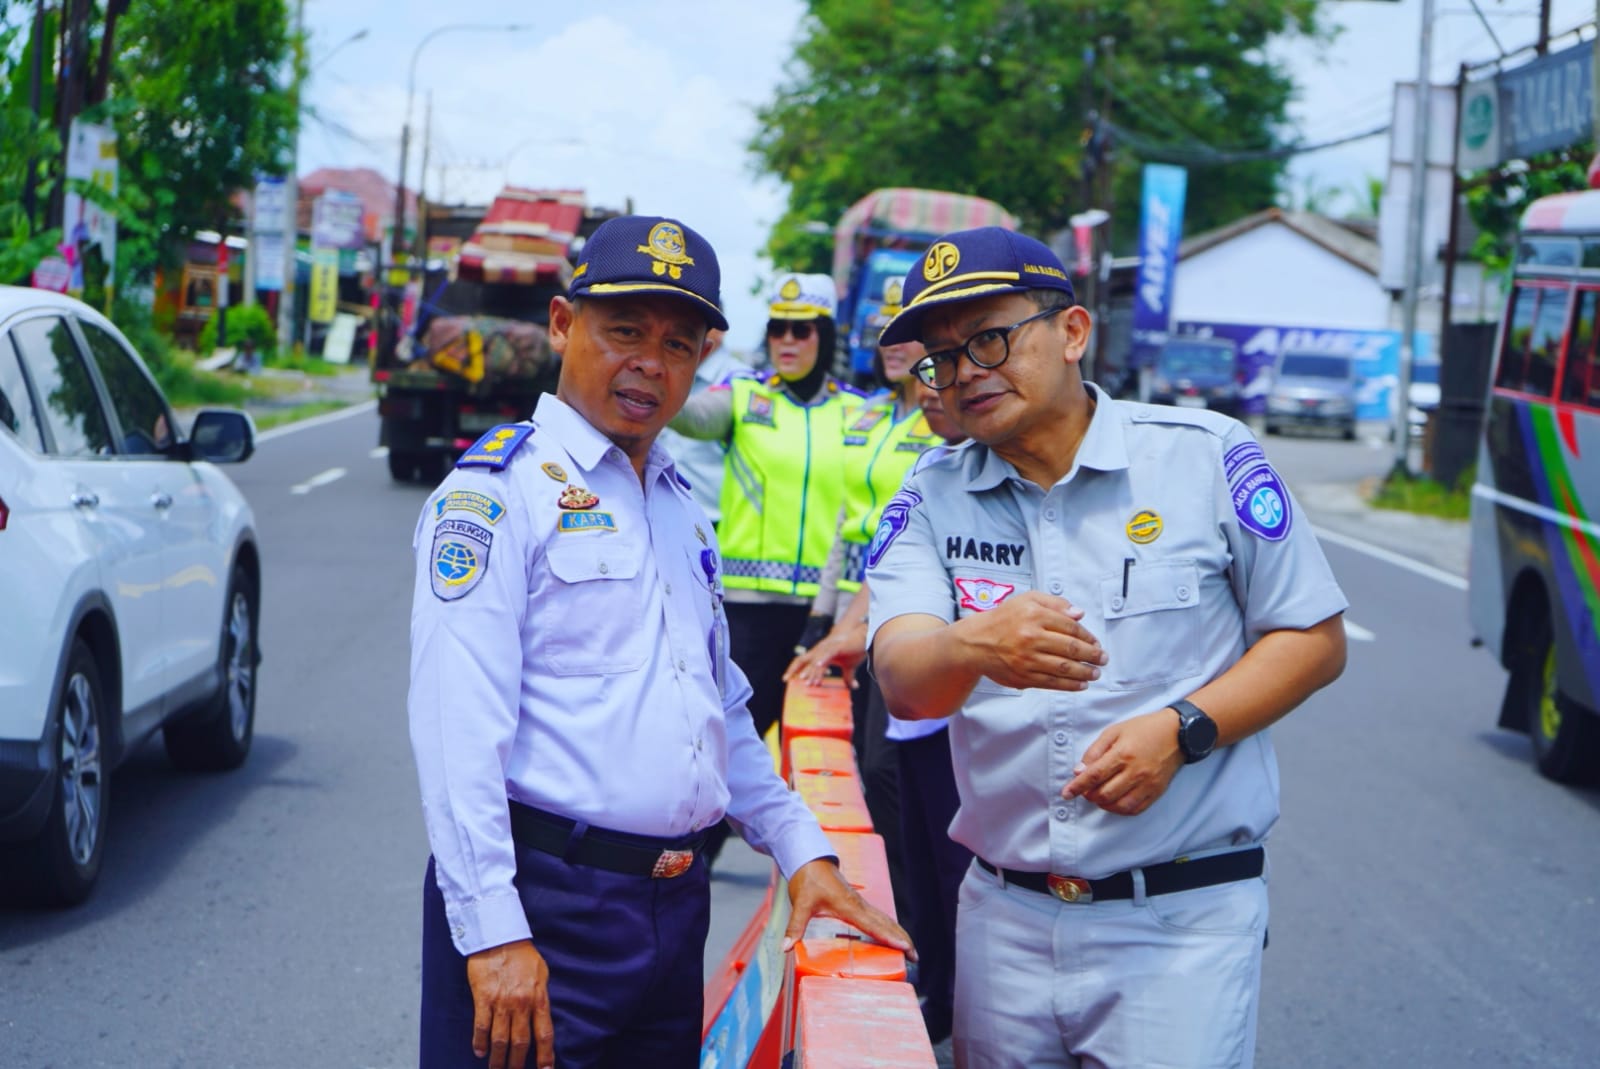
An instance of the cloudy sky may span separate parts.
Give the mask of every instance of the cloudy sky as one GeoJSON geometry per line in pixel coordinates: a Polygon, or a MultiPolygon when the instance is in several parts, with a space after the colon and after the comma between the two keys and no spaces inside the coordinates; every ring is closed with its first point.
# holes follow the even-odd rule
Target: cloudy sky
{"type": "MultiPolygon", "coordinates": [[[[569,6],[513,0],[456,0],[446,5],[409,0],[305,0],[313,72],[306,96],[320,118],[306,122],[300,145],[300,173],[322,166],[372,166],[391,176],[396,172],[409,64],[417,57],[410,174],[416,183],[425,102],[432,95],[433,120],[427,191],[434,199],[485,200],[504,183],[585,188],[591,203],[677,216],[706,235],[719,253],[735,347],[753,346],[766,317],[760,299],[750,292],[771,270],[756,254],[784,202],[782,188],[753,174],[743,147],[753,129],[753,107],[769,98],[797,33],[804,6],[795,0],[622,0],[569,6]],[[460,22],[480,28],[442,33],[416,51],[430,29],[460,22]]],[[[1330,48],[1292,41],[1277,46],[1303,90],[1292,114],[1303,138],[1316,143],[1386,122],[1395,82],[1415,77],[1421,1],[1332,0],[1326,9],[1346,29],[1330,48]]],[[[1386,171],[1387,139],[1377,138],[1296,159],[1291,169],[1293,188],[1353,190],[1386,171]]],[[[1494,58],[1495,48],[1466,0],[1437,0],[1433,74],[1437,81],[1453,80],[1458,62],[1494,58]]],[[[1507,50],[1534,40],[1539,0],[1478,0],[1507,50]]],[[[1594,0],[1554,0],[1553,31],[1569,30],[1595,15],[1594,0]]]]}

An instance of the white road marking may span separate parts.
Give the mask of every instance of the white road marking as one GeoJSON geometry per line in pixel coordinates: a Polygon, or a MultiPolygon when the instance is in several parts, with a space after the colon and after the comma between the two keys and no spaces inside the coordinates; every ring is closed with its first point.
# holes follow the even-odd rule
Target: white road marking
{"type": "Polygon", "coordinates": [[[369,452],[369,457],[373,459],[385,459],[389,454],[389,449],[385,446],[379,446],[369,452]]]}
{"type": "Polygon", "coordinates": [[[1415,574],[1461,591],[1468,590],[1468,583],[1465,578],[1394,552],[1357,538],[1313,525],[1312,529],[1319,539],[1353,550],[1409,571],[1415,574]]]}
{"type": "Polygon", "coordinates": [[[348,473],[344,467],[335,467],[322,472],[291,488],[289,492],[299,495],[307,494],[313,489],[336,481],[342,478],[348,473]]]}
{"type": "Polygon", "coordinates": [[[277,427],[257,433],[254,440],[257,444],[298,432],[374,411],[377,404],[377,400],[368,400],[331,412],[277,427]]]}
{"type": "Polygon", "coordinates": [[[1352,622],[1346,617],[1344,621],[1344,627],[1347,637],[1354,641],[1371,642],[1377,639],[1375,633],[1352,622]]]}

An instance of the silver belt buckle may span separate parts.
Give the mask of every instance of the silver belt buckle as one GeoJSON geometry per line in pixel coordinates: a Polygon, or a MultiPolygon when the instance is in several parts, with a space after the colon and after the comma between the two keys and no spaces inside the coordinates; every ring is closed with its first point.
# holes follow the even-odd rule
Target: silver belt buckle
{"type": "Polygon", "coordinates": [[[651,873],[652,878],[671,879],[682,875],[692,866],[695,856],[692,850],[663,850],[656,860],[651,873]]]}
{"type": "Polygon", "coordinates": [[[1076,904],[1087,904],[1093,902],[1093,891],[1088,880],[1051,874],[1047,878],[1047,886],[1053,895],[1064,902],[1076,904]]]}

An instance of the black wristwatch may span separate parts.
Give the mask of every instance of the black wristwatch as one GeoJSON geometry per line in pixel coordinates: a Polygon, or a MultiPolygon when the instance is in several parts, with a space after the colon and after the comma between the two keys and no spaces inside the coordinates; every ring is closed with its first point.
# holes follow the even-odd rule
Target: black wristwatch
{"type": "Polygon", "coordinates": [[[1194,764],[1209,756],[1215,747],[1218,737],[1218,729],[1212,718],[1191,702],[1183,699],[1169,704],[1179,715],[1178,743],[1186,764],[1194,764]]]}

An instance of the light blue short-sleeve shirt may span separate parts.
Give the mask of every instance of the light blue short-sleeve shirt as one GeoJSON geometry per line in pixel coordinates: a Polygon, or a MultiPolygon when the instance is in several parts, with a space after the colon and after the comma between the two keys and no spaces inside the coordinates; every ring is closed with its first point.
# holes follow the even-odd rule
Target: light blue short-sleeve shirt
{"type": "Polygon", "coordinates": [[[1114,401],[1090,384],[1096,407],[1071,471],[1047,491],[1021,478],[1010,464],[977,442],[931,456],[914,471],[886,511],[869,556],[870,642],[885,620],[924,613],[952,623],[1030,589],[1062,597],[1084,610],[1083,625],[1100,640],[1109,660],[1100,679],[1081,692],[1007,688],[983,677],[951,723],[953,760],[962,805],[951,827],[951,836],[997,866],[1094,878],[1195,853],[1262,841],[1278,817],[1278,772],[1269,734],[1259,733],[1180,770],[1163,796],[1138,817],[1110,814],[1084,799],[1063,800],[1059,794],[1088,748],[1106,727],[1187,696],[1228,669],[1263,633],[1307,628],[1343,611],[1348,605],[1304,516],[1245,425],[1216,413],[1114,401]]]}

